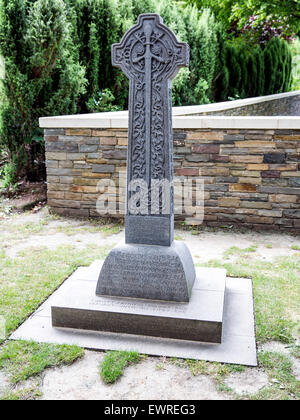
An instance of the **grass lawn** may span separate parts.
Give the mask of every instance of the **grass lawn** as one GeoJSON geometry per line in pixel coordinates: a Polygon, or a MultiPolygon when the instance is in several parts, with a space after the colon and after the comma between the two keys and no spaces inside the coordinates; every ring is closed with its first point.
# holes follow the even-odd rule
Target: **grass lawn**
{"type": "MultiPolygon", "coordinates": [[[[104,259],[109,252],[110,246],[101,247],[91,244],[82,249],[78,249],[74,246],[66,245],[58,245],[54,251],[45,246],[31,247],[21,250],[15,258],[8,257],[5,252],[5,248],[34,235],[42,234],[49,221],[47,217],[37,223],[29,222],[23,224],[13,223],[14,217],[9,221],[5,220],[0,223],[2,241],[0,245],[0,322],[0,366],[9,376],[11,384],[17,384],[41,372],[48,367],[71,363],[84,354],[83,349],[76,346],[59,346],[26,342],[13,342],[5,341],[8,336],[52,294],[54,290],[80,266],[88,266],[96,259],[104,259]]],[[[5,399],[24,398],[24,392],[10,392],[1,397],[5,399]]],[[[77,232],[75,227],[70,228],[61,226],[55,231],[70,235],[72,231],[77,232]]],[[[109,228],[102,225],[98,227],[98,233],[103,231],[105,235],[109,234],[109,228]]],[[[97,227],[91,224],[87,231],[97,232],[97,227]]],[[[112,226],[111,234],[119,231],[120,226],[112,226]]],[[[29,395],[34,396],[36,389],[30,389],[29,395]]],[[[84,227],[78,226],[79,233],[85,232],[84,227]]],[[[28,392],[25,392],[26,398],[28,398],[28,392]]]]}
{"type": "Polygon", "coordinates": [[[294,343],[293,333],[299,326],[299,321],[295,320],[300,311],[300,252],[296,253],[292,256],[277,257],[272,261],[265,261],[259,258],[251,257],[250,253],[255,252],[255,246],[244,249],[237,249],[233,246],[224,252],[224,260],[229,259],[229,256],[237,256],[231,261],[227,262],[215,260],[211,260],[204,264],[198,264],[203,266],[218,267],[224,267],[227,271],[227,275],[232,277],[247,278],[252,278],[254,291],[254,300],[256,323],[256,338],[259,343],[265,342],[269,340],[276,340],[288,343],[294,343]]]}
{"type": "MultiPolygon", "coordinates": [[[[24,242],[38,235],[45,235],[45,242],[48,234],[63,233],[70,237],[79,233],[101,233],[103,238],[120,232],[120,225],[99,225],[86,222],[78,226],[72,225],[51,226],[51,217],[47,216],[34,222],[16,223],[13,217],[0,221],[0,371],[7,375],[11,384],[11,389],[3,395],[0,395],[0,399],[34,399],[40,397],[38,382],[20,389],[16,386],[30,378],[39,378],[39,374],[46,368],[71,363],[83,355],[83,350],[75,346],[61,346],[20,341],[16,342],[6,341],[7,337],[73,272],[80,266],[88,266],[96,259],[104,259],[112,246],[91,244],[80,248],[75,245],[57,244],[56,249],[50,249],[45,246],[25,247],[14,257],[9,257],[7,251],[16,243],[24,242]],[[1,342],[1,326],[5,320],[5,334],[1,342]]],[[[292,255],[277,257],[270,261],[263,260],[257,253],[257,244],[242,248],[234,246],[225,250],[221,259],[208,261],[198,265],[226,268],[228,276],[253,279],[257,342],[260,344],[275,340],[285,343],[291,348],[292,356],[299,359],[300,352],[294,338],[299,337],[300,271],[300,253],[296,245],[291,251],[292,255]]],[[[244,397],[250,399],[300,399],[300,386],[292,371],[290,357],[281,353],[261,351],[258,356],[260,366],[269,376],[270,384],[257,394],[244,397]]],[[[190,371],[194,375],[209,375],[215,380],[217,388],[238,399],[237,395],[225,385],[224,380],[229,373],[243,371],[245,367],[189,360],[168,359],[168,363],[174,363],[190,371]]],[[[106,383],[113,383],[122,375],[124,368],[130,364],[139,362],[144,357],[128,352],[108,352],[101,365],[99,373],[106,383]]],[[[266,248],[273,247],[267,243],[266,248]]]]}

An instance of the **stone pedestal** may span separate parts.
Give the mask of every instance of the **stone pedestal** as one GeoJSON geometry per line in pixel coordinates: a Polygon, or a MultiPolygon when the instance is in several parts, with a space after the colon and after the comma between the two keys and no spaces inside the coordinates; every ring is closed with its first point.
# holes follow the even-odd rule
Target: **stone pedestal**
{"type": "Polygon", "coordinates": [[[160,300],[169,301],[188,302],[190,298],[196,275],[193,260],[189,250],[183,242],[179,241],[174,241],[170,247],[153,245],[123,244],[116,247],[110,252],[104,263],[100,273],[96,291],[96,295],[100,296],[102,295],[160,300]]]}

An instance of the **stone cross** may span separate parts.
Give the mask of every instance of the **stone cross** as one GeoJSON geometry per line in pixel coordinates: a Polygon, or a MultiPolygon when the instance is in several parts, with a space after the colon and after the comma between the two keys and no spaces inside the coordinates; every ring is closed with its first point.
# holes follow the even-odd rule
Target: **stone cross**
{"type": "Polygon", "coordinates": [[[121,243],[111,250],[104,262],[98,280],[96,291],[96,296],[108,296],[182,302],[189,302],[195,280],[195,270],[192,257],[186,245],[180,241],[174,241],[173,176],[171,79],[175,76],[179,68],[188,64],[189,56],[189,48],[187,44],[178,42],[174,34],[164,25],[160,16],[155,14],[141,14],[136,25],[125,34],[121,43],[112,45],[112,63],[122,69],[130,81],[127,174],[127,197],[125,223],[125,244],[121,243]]]}
{"type": "Polygon", "coordinates": [[[121,68],[130,81],[127,174],[127,199],[125,221],[125,239],[127,243],[158,245],[170,246],[173,241],[174,218],[173,201],[173,163],[171,82],[181,67],[189,65],[189,48],[187,44],[179,42],[173,32],[163,24],[162,18],[156,14],[141,14],[138,19],[138,23],[125,34],[121,42],[112,46],[112,64],[121,68]]]}

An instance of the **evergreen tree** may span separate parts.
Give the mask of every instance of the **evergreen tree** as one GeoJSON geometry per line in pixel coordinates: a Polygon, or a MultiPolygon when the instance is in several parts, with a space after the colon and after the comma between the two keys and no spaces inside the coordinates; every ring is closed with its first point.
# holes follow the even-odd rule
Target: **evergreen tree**
{"type": "Polygon", "coordinates": [[[35,164],[37,155],[43,151],[43,140],[42,133],[38,126],[38,118],[44,115],[54,115],[72,113],[76,112],[78,95],[84,91],[85,78],[83,68],[73,60],[71,47],[72,43],[69,34],[69,27],[66,17],[64,2],[60,0],[2,0],[0,8],[0,54],[4,57],[6,70],[3,82],[3,91],[5,99],[0,105],[1,130],[0,135],[1,148],[6,150],[9,160],[11,178],[15,178],[25,172],[29,178],[34,177],[36,169],[35,164]]]}
{"type": "Polygon", "coordinates": [[[253,51],[253,53],[256,59],[257,73],[257,78],[256,85],[255,96],[262,96],[264,93],[265,78],[264,61],[263,53],[262,49],[258,46],[256,46],[253,51]]]}
{"type": "Polygon", "coordinates": [[[246,89],[246,97],[255,97],[257,89],[258,82],[257,79],[257,64],[256,57],[254,53],[250,53],[247,58],[246,63],[248,73],[248,77],[246,89]]]}
{"type": "Polygon", "coordinates": [[[239,96],[239,91],[240,87],[243,83],[242,76],[242,71],[238,47],[234,44],[228,44],[226,47],[226,65],[229,71],[229,81],[228,98],[235,98],[239,96]]]}
{"type": "Polygon", "coordinates": [[[218,23],[216,27],[217,45],[217,53],[215,71],[214,77],[212,85],[212,94],[213,100],[217,102],[222,101],[226,101],[228,97],[229,73],[226,64],[225,48],[224,47],[226,39],[226,36],[220,23],[218,23]]]}

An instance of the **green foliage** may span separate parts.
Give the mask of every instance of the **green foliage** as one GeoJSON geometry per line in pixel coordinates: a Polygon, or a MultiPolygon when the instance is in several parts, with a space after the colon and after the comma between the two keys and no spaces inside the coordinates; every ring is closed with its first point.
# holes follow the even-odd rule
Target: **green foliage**
{"type": "Polygon", "coordinates": [[[111,67],[111,45],[119,41],[124,32],[127,28],[123,28],[123,18],[118,9],[116,1],[106,0],[65,0],[71,25],[71,31],[74,47],[74,55],[76,59],[86,70],[86,77],[88,81],[85,93],[80,95],[79,106],[80,112],[88,112],[89,108],[87,103],[100,92],[108,88],[116,98],[117,103],[123,107],[126,103],[126,95],[124,95],[124,84],[127,85],[127,81],[121,70],[111,67]]]}
{"type": "Polygon", "coordinates": [[[139,13],[154,12],[160,14],[166,23],[176,34],[179,40],[189,43],[191,50],[191,61],[189,69],[182,69],[173,82],[173,105],[181,105],[206,103],[213,100],[212,87],[218,61],[219,46],[217,33],[220,26],[216,24],[213,14],[206,9],[201,16],[194,6],[183,8],[175,2],[151,0],[117,0],[113,1],[101,0],[67,0],[70,10],[73,37],[76,48],[76,55],[79,60],[86,68],[86,76],[89,82],[85,94],[80,97],[80,112],[109,110],[114,108],[102,108],[102,98],[104,90],[109,89],[114,99],[109,104],[116,105],[120,108],[126,108],[128,103],[128,80],[120,69],[113,68],[111,64],[111,44],[120,41],[125,31],[136,23],[139,13]],[[96,105],[95,101],[101,105],[96,105]]]}
{"type": "Polygon", "coordinates": [[[265,75],[265,94],[270,94],[283,92],[289,90],[291,85],[291,69],[292,65],[291,58],[291,53],[288,45],[285,41],[278,38],[273,38],[267,45],[264,51],[265,75]]]}
{"type": "Polygon", "coordinates": [[[16,175],[16,168],[13,162],[13,161],[6,163],[3,167],[0,173],[1,173],[2,181],[2,188],[8,190],[11,188],[14,192],[16,189],[17,184],[15,183],[16,175]]]}
{"type": "Polygon", "coordinates": [[[232,22],[237,22],[239,27],[242,28],[248,21],[250,17],[256,15],[258,23],[265,22],[269,20],[276,21],[281,25],[286,33],[297,33],[300,29],[300,4],[298,0],[250,0],[185,0],[185,4],[194,4],[201,10],[210,6],[219,22],[220,20],[227,30],[232,22]]]}
{"type": "Polygon", "coordinates": [[[292,83],[291,90],[300,90],[300,39],[298,36],[291,45],[292,59],[292,83]]]}
{"type": "Polygon", "coordinates": [[[255,57],[257,70],[256,71],[256,88],[254,97],[255,96],[263,96],[265,92],[265,76],[266,78],[265,72],[264,59],[261,48],[258,46],[256,46],[253,51],[253,53],[255,57]]]}
{"type": "Polygon", "coordinates": [[[101,364],[100,369],[100,374],[102,378],[105,383],[114,383],[119,377],[123,375],[124,368],[132,364],[137,364],[141,360],[141,356],[139,353],[131,351],[111,351],[106,353],[105,357],[101,364]]]}
{"type": "Polygon", "coordinates": [[[107,88],[102,91],[98,91],[94,96],[87,101],[86,105],[89,111],[94,112],[111,112],[121,110],[119,109],[121,108],[116,105],[112,105],[112,102],[114,102],[115,98],[111,91],[107,88]]]}
{"type": "MultiPolygon", "coordinates": [[[[219,56],[218,33],[219,28],[215,20],[214,16],[209,9],[205,9],[201,16],[198,25],[194,20],[194,25],[190,26],[196,29],[190,31],[188,42],[191,49],[191,56],[192,58],[190,68],[191,77],[190,82],[194,80],[195,89],[194,92],[194,103],[210,103],[213,99],[212,92],[213,82],[217,71],[217,67],[219,56]]],[[[194,15],[190,12],[188,16],[192,17],[194,15]]],[[[187,103],[191,102],[187,99],[187,103]]]]}
{"type": "Polygon", "coordinates": [[[16,177],[27,172],[28,177],[34,176],[36,158],[43,153],[42,134],[38,127],[38,118],[42,116],[64,114],[76,112],[76,102],[79,94],[83,92],[85,83],[84,68],[74,61],[72,51],[72,43],[65,5],[62,0],[2,0],[0,8],[0,52],[5,60],[5,78],[2,82],[5,99],[0,105],[0,147],[6,150],[10,163],[13,162],[16,177]]]}
{"type": "Polygon", "coordinates": [[[247,44],[241,39],[237,39],[225,42],[223,49],[223,67],[222,71],[223,83],[219,88],[218,96],[221,100],[234,99],[266,95],[290,91],[292,77],[291,73],[292,67],[292,58],[290,49],[287,42],[278,38],[272,38],[263,51],[259,46],[253,47],[247,44]]]}

